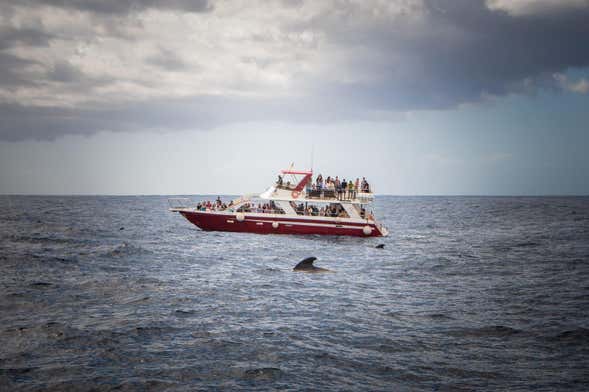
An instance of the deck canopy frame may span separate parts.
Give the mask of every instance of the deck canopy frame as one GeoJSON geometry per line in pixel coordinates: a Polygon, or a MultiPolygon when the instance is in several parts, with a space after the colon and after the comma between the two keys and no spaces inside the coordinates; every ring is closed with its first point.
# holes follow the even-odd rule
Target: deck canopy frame
{"type": "Polygon", "coordinates": [[[312,171],[301,171],[293,170],[287,169],[289,170],[281,170],[281,175],[291,175],[294,180],[298,182],[293,191],[302,192],[308,182],[311,181],[313,173],[312,171]],[[298,180],[297,176],[299,176],[302,175],[302,179],[298,180]]]}

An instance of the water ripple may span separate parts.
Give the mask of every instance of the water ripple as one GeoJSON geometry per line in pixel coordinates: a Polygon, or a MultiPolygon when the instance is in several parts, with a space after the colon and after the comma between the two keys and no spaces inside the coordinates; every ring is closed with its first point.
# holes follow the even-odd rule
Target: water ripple
{"type": "Polygon", "coordinates": [[[202,232],[177,215],[168,212],[165,197],[26,197],[2,196],[0,204],[0,390],[143,390],[350,390],[585,390],[589,380],[586,369],[589,351],[589,198],[429,197],[378,197],[374,209],[391,231],[389,238],[372,239],[307,236],[265,236],[231,233],[202,232]],[[295,263],[311,255],[318,258],[316,264],[337,271],[332,274],[304,274],[291,272],[295,263]]]}

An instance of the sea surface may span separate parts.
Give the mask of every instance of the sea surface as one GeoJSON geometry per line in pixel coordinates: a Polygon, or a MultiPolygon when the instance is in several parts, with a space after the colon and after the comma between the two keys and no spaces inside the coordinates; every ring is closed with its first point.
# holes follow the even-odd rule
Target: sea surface
{"type": "Polygon", "coordinates": [[[375,213],[391,231],[387,238],[260,235],[201,231],[179,215],[168,211],[167,197],[46,197],[0,196],[0,391],[131,391],[266,390],[499,391],[589,391],[589,197],[376,197],[375,213]],[[292,272],[294,265],[307,256],[316,256],[316,266],[332,269],[335,273],[311,274],[292,272]]]}

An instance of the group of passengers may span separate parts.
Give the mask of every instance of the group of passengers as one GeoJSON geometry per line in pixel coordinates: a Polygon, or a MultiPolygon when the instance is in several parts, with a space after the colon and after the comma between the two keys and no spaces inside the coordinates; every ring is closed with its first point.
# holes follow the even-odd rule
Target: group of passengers
{"type": "Polygon", "coordinates": [[[358,191],[363,192],[370,192],[370,187],[364,176],[361,181],[357,177],[355,181],[343,179],[340,180],[338,175],[334,177],[329,176],[324,180],[322,175],[320,173],[316,178],[315,182],[311,181],[307,185],[307,193],[310,194],[323,191],[329,191],[336,195],[338,199],[354,199],[358,191]]]}
{"type": "MultiPolygon", "coordinates": [[[[267,203],[258,203],[256,206],[256,203],[246,203],[242,205],[238,208],[238,211],[243,212],[266,213],[284,214],[284,211],[276,205],[274,201],[270,201],[267,203]]],[[[196,209],[199,211],[222,211],[233,206],[235,201],[230,201],[229,204],[223,203],[219,196],[215,201],[211,202],[210,200],[206,201],[202,201],[197,204],[196,209]]]]}
{"type": "Polygon", "coordinates": [[[307,205],[306,209],[303,203],[297,204],[291,201],[290,203],[293,208],[298,215],[313,216],[336,217],[348,218],[349,216],[343,207],[339,204],[332,204],[332,205],[319,208],[314,205],[307,205]]]}
{"type": "MultiPolygon", "coordinates": [[[[340,180],[338,176],[333,177],[329,176],[324,180],[323,176],[319,174],[314,182],[311,178],[306,185],[306,191],[308,195],[320,197],[322,195],[325,197],[335,197],[339,199],[354,199],[358,192],[369,193],[371,192],[369,184],[363,176],[361,181],[357,177],[355,181],[343,179],[340,180]]],[[[293,188],[290,182],[284,183],[282,176],[278,175],[277,186],[281,188],[285,187],[289,189],[293,188]]]]}
{"type": "MultiPolygon", "coordinates": [[[[349,215],[343,207],[339,204],[331,204],[327,206],[319,208],[315,205],[309,204],[306,206],[302,203],[297,204],[291,200],[290,204],[298,215],[312,216],[331,217],[349,218],[349,215]]],[[[257,203],[246,203],[239,207],[238,211],[242,212],[265,213],[284,214],[284,210],[277,206],[273,200],[266,203],[257,203]]],[[[214,201],[203,201],[198,203],[196,208],[200,211],[221,211],[234,206],[233,200],[228,204],[221,201],[220,196],[214,201]]],[[[359,215],[363,218],[365,217],[365,209],[362,207],[359,215]]]]}
{"type": "Polygon", "coordinates": [[[282,214],[285,212],[280,208],[272,201],[268,203],[258,203],[257,207],[255,203],[247,203],[238,209],[238,211],[258,213],[267,213],[282,214]]]}
{"type": "MultiPolygon", "coordinates": [[[[346,181],[346,179],[339,179],[339,175],[334,177],[329,176],[324,180],[322,175],[320,173],[314,182],[310,179],[307,185],[307,190],[329,190],[341,193],[357,192],[359,191],[369,193],[370,191],[370,185],[363,176],[362,181],[357,177],[354,183],[352,180],[346,181]]],[[[278,175],[278,179],[276,183],[278,187],[292,188],[293,186],[288,180],[285,186],[282,175],[278,175]]]]}
{"type": "Polygon", "coordinates": [[[219,211],[224,210],[229,207],[233,204],[233,202],[228,203],[230,204],[223,203],[219,196],[215,201],[211,202],[210,200],[206,201],[202,201],[197,204],[196,208],[200,211],[219,211]]]}

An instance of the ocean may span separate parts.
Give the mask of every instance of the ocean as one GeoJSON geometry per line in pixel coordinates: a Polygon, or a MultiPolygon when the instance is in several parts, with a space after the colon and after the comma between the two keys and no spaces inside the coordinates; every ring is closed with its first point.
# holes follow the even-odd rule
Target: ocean
{"type": "Polygon", "coordinates": [[[168,211],[166,196],[108,197],[0,196],[0,391],[92,391],[305,390],[335,391],[356,390],[395,391],[587,391],[589,384],[589,197],[376,197],[375,214],[391,230],[388,238],[260,235],[201,231],[179,215],[168,211]],[[300,259],[317,256],[316,265],[336,272],[310,275],[291,271],[300,259]]]}

